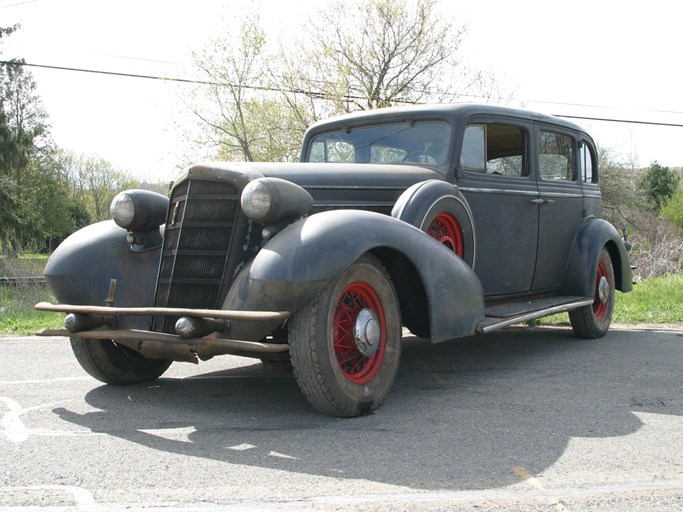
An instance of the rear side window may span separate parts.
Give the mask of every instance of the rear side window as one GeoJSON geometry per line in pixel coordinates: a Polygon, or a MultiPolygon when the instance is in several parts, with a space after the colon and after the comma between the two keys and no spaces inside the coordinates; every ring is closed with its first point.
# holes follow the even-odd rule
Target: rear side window
{"type": "Polygon", "coordinates": [[[579,167],[581,180],[585,183],[597,184],[598,180],[597,173],[597,167],[595,163],[595,156],[592,148],[586,141],[581,141],[579,144],[579,167]]]}
{"type": "Polygon", "coordinates": [[[574,139],[566,134],[545,130],[541,130],[538,135],[539,169],[541,178],[545,180],[566,180],[570,181],[574,180],[576,173],[574,145],[574,139]]]}
{"type": "Polygon", "coordinates": [[[514,176],[524,176],[528,175],[526,159],[527,152],[526,133],[522,128],[516,126],[494,123],[487,123],[483,124],[471,124],[466,127],[461,154],[461,165],[465,170],[497,175],[514,176]]]}

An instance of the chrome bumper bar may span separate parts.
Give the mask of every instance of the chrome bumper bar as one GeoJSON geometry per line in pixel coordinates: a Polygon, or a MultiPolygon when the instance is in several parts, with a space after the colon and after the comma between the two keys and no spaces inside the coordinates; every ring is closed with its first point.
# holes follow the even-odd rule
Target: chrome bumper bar
{"type": "MultiPolygon", "coordinates": [[[[213,332],[205,336],[190,338],[177,335],[137,329],[119,330],[105,327],[73,331],[65,329],[40,331],[37,336],[64,336],[79,340],[110,340],[136,351],[148,358],[165,359],[198,363],[198,359],[206,360],[218,355],[230,354],[250,357],[287,352],[290,346],[283,343],[268,343],[221,338],[219,332],[213,332]]],[[[35,310],[84,315],[95,315],[103,317],[113,317],[117,315],[160,315],[185,316],[194,318],[224,320],[268,321],[286,321],[289,317],[289,312],[234,311],[217,310],[144,307],[140,308],[110,307],[41,303],[36,304],[35,310]]]]}

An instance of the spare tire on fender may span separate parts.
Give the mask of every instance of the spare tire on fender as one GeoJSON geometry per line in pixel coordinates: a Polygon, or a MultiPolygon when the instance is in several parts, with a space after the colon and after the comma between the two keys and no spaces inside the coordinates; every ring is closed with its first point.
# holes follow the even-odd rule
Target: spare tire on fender
{"type": "Polygon", "coordinates": [[[415,226],[439,241],[458,255],[473,269],[475,261],[476,247],[472,213],[464,197],[457,186],[438,180],[428,180],[416,184],[407,189],[399,198],[393,208],[391,213],[393,217],[415,226]]]}

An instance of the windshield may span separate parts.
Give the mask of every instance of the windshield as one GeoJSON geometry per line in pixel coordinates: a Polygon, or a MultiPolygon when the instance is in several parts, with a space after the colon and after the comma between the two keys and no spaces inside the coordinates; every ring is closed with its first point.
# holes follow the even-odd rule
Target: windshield
{"type": "Polygon", "coordinates": [[[411,122],[362,127],[326,133],[316,136],[310,144],[307,157],[309,162],[352,163],[378,163],[382,164],[411,163],[438,165],[443,164],[447,158],[450,136],[450,126],[444,122],[411,122]]]}

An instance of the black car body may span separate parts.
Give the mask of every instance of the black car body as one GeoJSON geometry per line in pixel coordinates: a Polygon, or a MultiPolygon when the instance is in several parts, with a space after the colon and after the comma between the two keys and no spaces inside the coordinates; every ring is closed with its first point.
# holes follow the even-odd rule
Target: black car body
{"type": "Polygon", "coordinates": [[[169,198],[142,191],[125,191],[112,202],[113,221],[96,224],[74,234],[56,250],[44,271],[60,305],[39,304],[37,308],[67,312],[66,330],[45,332],[70,336],[77,359],[88,373],[112,385],[157,378],[172,361],[195,361],[224,353],[258,357],[271,366],[292,367],[303,393],[318,411],[341,416],[357,416],[379,406],[391,387],[400,357],[401,327],[437,342],[481,333],[566,310],[578,337],[603,337],[611,321],[615,290],[630,291],[632,278],[627,252],[617,230],[602,218],[596,147],[588,134],[575,124],[545,115],[487,105],[442,105],[386,109],[357,113],[317,123],[306,132],[299,163],[219,163],[193,166],[175,182],[169,198]]]}

